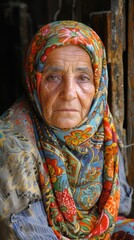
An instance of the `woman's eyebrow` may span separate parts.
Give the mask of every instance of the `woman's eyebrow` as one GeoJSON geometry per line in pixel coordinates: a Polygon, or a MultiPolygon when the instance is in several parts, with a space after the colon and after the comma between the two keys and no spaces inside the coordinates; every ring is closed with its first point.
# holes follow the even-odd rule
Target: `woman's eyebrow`
{"type": "MultiPolygon", "coordinates": [[[[64,71],[64,67],[60,66],[53,66],[47,65],[49,66],[45,66],[44,71],[44,73],[53,72],[55,72],[64,71]]],[[[86,66],[78,66],[80,67],[76,67],[75,70],[77,72],[85,72],[89,74],[92,74],[93,72],[91,68],[86,66]]]]}
{"type": "Polygon", "coordinates": [[[47,66],[44,68],[44,72],[47,72],[45,73],[49,72],[62,71],[63,69],[63,67],[59,66],[47,66]]]}
{"type": "Polygon", "coordinates": [[[90,67],[84,66],[80,66],[78,67],[74,70],[81,72],[83,72],[92,73],[93,71],[90,67]]]}

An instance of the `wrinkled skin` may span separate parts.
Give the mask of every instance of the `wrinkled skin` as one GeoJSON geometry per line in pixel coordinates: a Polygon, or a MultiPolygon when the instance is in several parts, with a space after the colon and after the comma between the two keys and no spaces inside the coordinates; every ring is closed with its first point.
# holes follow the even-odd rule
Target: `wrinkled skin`
{"type": "Polygon", "coordinates": [[[40,98],[43,114],[46,121],[51,125],[62,129],[71,128],[76,126],[80,124],[82,120],[86,117],[90,109],[95,92],[95,88],[93,75],[93,71],[90,58],[88,54],[85,50],[78,46],[72,45],[67,45],[65,46],[59,47],[51,51],[47,58],[40,87],[40,98]]]}

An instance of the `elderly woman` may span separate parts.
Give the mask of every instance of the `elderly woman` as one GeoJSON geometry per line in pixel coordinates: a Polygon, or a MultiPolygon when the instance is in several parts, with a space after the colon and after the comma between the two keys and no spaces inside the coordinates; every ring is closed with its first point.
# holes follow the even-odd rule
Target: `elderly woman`
{"type": "Polygon", "coordinates": [[[73,21],[58,21],[47,25],[41,28],[34,37],[29,48],[26,64],[26,80],[27,96],[15,103],[1,118],[0,133],[0,234],[0,240],[20,239],[24,240],[88,239],[96,240],[103,239],[134,239],[134,219],[127,219],[123,217],[130,213],[132,189],[127,183],[124,174],[122,178],[119,177],[119,159],[120,161],[120,170],[123,166],[119,143],[112,117],[110,113],[107,101],[107,90],[108,80],[105,51],[101,40],[93,30],[84,24],[73,21]]]}

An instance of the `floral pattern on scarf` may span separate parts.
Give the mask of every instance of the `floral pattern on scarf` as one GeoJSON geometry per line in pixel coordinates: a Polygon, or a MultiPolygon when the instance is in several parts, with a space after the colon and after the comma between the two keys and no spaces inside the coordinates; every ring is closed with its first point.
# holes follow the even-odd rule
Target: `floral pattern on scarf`
{"type": "Polygon", "coordinates": [[[110,113],[107,101],[107,92],[108,80],[105,51],[103,44],[97,34],[90,28],[84,24],[73,21],[57,21],[49,24],[41,28],[37,33],[33,39],[28,53],[26,65],[26,77],[27,91],[31,102],[34,107],[32,114],[36,136],[36,140],[43,162],[46,178],[40,171],[40,183],[44,200],[44,204],[48,218],[49,223],[55,233],[59,239],[109,239],[113,232],[118,213],[120,197],[118,179],[118,146],[116,133],[112,117],[110,113]],[[94,74],[94,78],[96,93],[90,110],[87,116],[80,125],[68,130],[62,130],[48,125],[45,121],[42,114],[39,96],[39,87],[42,80],[42,74],[45,64],[46,59],[50,52],[54,49],[60,46],[68,45],[69,44],[79,45],[88,52],[91,58],[94,74]]]}

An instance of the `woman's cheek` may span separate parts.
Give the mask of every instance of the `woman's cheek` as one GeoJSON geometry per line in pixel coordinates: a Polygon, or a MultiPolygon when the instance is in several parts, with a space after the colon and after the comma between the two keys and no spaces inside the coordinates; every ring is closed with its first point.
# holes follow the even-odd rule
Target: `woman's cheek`
{"type": "Polygon", "coordinates": [[[95,93],[95,86],[92,84],[87,84],[89,83],[85,84],[82,84],[81,88],[83,92],[83,93],[88,94],[94,95],[95,93]]]}
{"type": "Polygon", "coordinates": [[[40,102],[43,109],[45,110],[45,108],[51,108],[55,102],[56,98],[57,98],[58,92],[56,89],[56,85],[54,84],[45,83],[43,82],[40,87],[40,102]]]}
{"type": "Polygon", "coordinates": [[[51,95],[52,93],[56,92],[59,86],[59,83],[54,81],[50,81],[52,82],[46,82],[42,84],[42,87],[44,91],[45,92],[51,95]]]}

